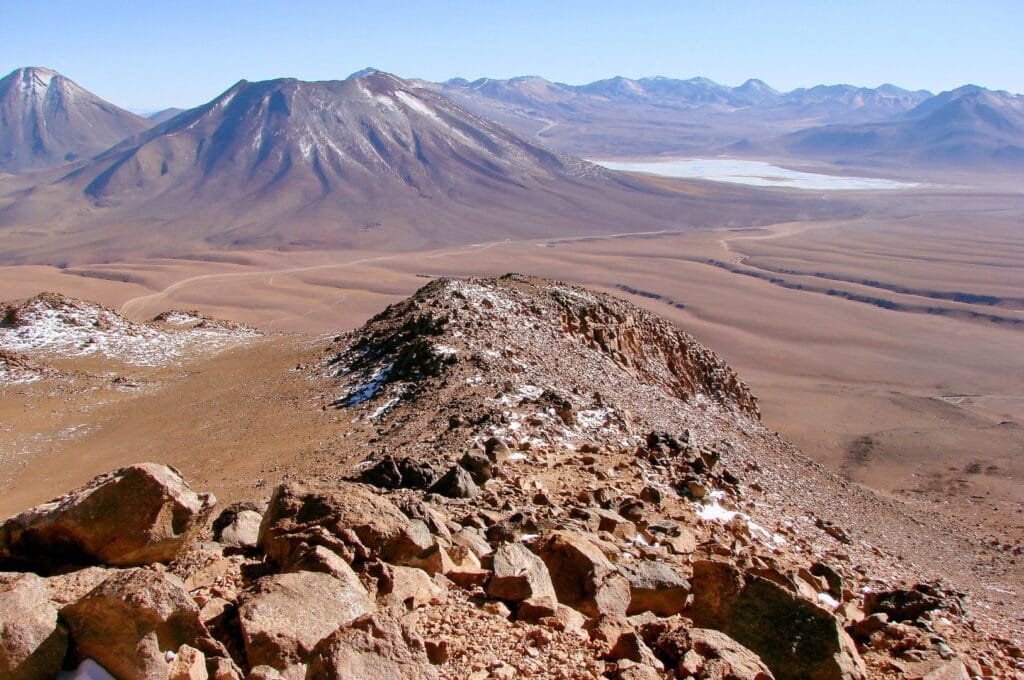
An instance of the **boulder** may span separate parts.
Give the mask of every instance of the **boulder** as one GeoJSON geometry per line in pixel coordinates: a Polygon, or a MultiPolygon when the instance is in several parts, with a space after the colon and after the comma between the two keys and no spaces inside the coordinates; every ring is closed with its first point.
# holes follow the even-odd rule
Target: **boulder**
{"type": "Polygon", "coordinates": [[[306,676],[307,680],[430,680],[438,677],[436,670],[432,667],[423,641],[404,626],[392,610],[384,610],[375,614],[361,617],[346,627],[340,628],[317,645],[311,658],[306,676]]]}
{"type": "Polygon", "coordinates": [[[287,568],[312,546],[321,545],[343,557],[346,561],[380,559],[391,562],[401,562],[408,557],[418,555],[433,545],[433,540],[423,523],[414,524],[393,503],[375,493],[371,487],[359,483],[340,482],[305,485],[296,483],[282,485],[275,491],[261,525],[259,545],[269,558],[281,568],[287,568]]]}
{"type": "Polygon", "coordinates": [[[115,572],[108,568],[94,566],[53,576],[46,579],[46,585],[50,602],[59,607],[77,601],[113,574],[115,572]]]}
{"type": "Polygon", "coordinates": [[[493,575],[487,585],[487,594],[495,598],[518,602],[529,600],[538,600],[545,601],[554,609],[557,603],[556,595],[548,569],[543,560],[521,543],[509,543],[498,548],[493,555],[492,564],[493,575]]]}
{"type": "Polygon", "coordinates": [[[648,611],[660,616],[670,616],[680,612],[684,609],[690,590],[690,583],[670,566],[662,562],[642,561],[618,565],[618,571],[629,581],[630,599],[627,615],[631,615],[648,611]]]}
{"type": "Polygon", "coordinates": [[[504,441],[495,437],[490,437],[484,444],[486,456],[494,463],[504,463],[511,456],[511,451],[504,441]]]}
{"type": "Polygon", "coordinates": [[[779,680],[796,680],[800,678],[814,678],[818,680],[860,680],[866,677],[865,667],[857,652],[854,644],[833,615],[777,584],[761,577],[746,573],[727,563],[707,560],[695,561],[692,582],[694,601],[687,613],[698,627],[715,629],[729,636],[758,655],[779,680]]]}
{"type": "Polygon", "coordinates": [[[479,488],[468,470],[459,465],[453,465],[428,491],[452,498],[466,499],[476,497],[479,493],[479,488]]]}
{"type": "Polygon", "coordinates": [[[67,622],[76,652],[81,657],[93,659],[118,679],[166,679],[169,671],[168,651],[175,653],[184,644],[206,649],[212,641],[200,620],[198,607],[186,591],[181,580],[172,575],[149,569],[134,568],[115,572],[77,602],[64,606],[60,611],[61,617],[67,622]]]}
{"type": "Polygon", "coordinates": [[[548,569],[559,602],[569,605],[587,616],[597,616],[602,615],[624,617],[630,603],[630,586],[594,542],[580,534],[566,531],[554,531],[541,542],[538,552],[548,569]]]}
{"type": "Polygon", "coordinates": [[[388,489],[408,488],[415,489],[425,489],[434,483],[438,472],[427,462],[408,457],[396,458],[390,455],[385,455],[373,465],[367,469],[359,476],[359,480],[377,487],[388,489]]]}
{"type": "Polygon", "coordinates": [[[248,661],[251,666],[266,665],[282,670],[292,665],[306,662],[318,642],[338,628],[375,609],[375,605],[365,589],[354,576],[346,581],[327,574],[314,572],[299,572],[267,576],[257,581],[253,589],[241,597],[238,610],[239,623],[248,661]]]}
{"type": "Polygon", "coordinates": [[[29,568],[34,571],[47,572],[68,566],[100,563],[119,566],[134,566],[173,560],[184,545],[191,541],[202,526],[216,501],[212,494],[196,494],[176,470],[164,465],[146,463],[122,468],[95,478],[83,487],[6,520],[0,527],[0,563],[29,568]]]}
{"type": "Polygon", "coordinates": [[[34,574],[22,573],[0,573],[0,677],[12,680],[29,680],[54,677],[60,669],[67,650],[68,636],[66,628],[58,620],[58,611],[50,602],[45,580],[34,574]]]}
{"type": "Polygon", "coordinates": [[[447,590],[439,585],[422,569],[404,566],[397,566],[377,561],[366,566],[366,573],[376,580],[376,595],[378,603],[383,607],[400,607],[410,611],[430,604],[439,604],[447,599],[447,590]]]}
{"type": "Polygon", "coordinates": [[[657,649],[670,661],[680,677],[692,677],[700,679],[731,680],[771,680],[775,677],[757,655],[726,635],[716,630],[678,626],[661,635],[656,644],[657,649]]]}
{"type": "Polygon", "coordinates": [[[494,474],[493,465],[490,459],[483,453],[476,451],[471,451],[463,455],[459,461],[459,465],[468,471],[476,484],[481,485],[492,478],[494,474]]]}
{"type": "Polygon", "coordinates": [[[864,610],[867,615],[882,613],[887,615],[890,621],[915,621],[927,612],[940,608],[943,603],[941,599],[916,589],[910,590],[898,590],[867,593],[864,598],[864,610]]]}
{"type": "Polygon", "coordinates": [[[593,511],[597,517],[599,531],[604,531],[609,533],[616,538],[624,540],[632,540],[637,534],[636,526],[633,522],[626,519],[613,510],[597,509],[593,511]]]}
{"type": "Polygon", "coordinates": [[[262,513],[265,508],[253,503],[234,503],[221,512],[213,523],[214,540],[228,547],[242,549],[256,548],[259,536],[259,531],[262,520],[262,513]]]}

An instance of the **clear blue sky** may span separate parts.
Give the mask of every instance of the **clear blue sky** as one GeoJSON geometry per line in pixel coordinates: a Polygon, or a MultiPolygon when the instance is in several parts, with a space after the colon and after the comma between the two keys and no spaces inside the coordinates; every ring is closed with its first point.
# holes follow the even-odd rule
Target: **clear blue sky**
{"type": "Polygon", "coordinates": [[[477,0],[472,2],[279,0],[179,0],[175,2],[98,0],[0,0],[0,74],[27,65],[52,67],[117,105],[139,109],[198,105],[242,78],[256,80],[285,76],[313,79],[341,78],[368,64],[403,76],[441,80],[453,77],[536,75],[575,84],[615,75],[689,77],[701,75],[732,86],[755,76],[781,90],[827,82],[874,86],[887,82],[914,89],[944,90],[967,83],[1024,93],[1024,0],[978,0],[958,2],[903,0],[761,0],[590,2],[477,0]]]}

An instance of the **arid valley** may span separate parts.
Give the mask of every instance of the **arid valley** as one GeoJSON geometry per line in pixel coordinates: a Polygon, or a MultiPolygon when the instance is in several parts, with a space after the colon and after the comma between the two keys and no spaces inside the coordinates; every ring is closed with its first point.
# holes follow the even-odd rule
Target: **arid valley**
{"type": "MultiPolygon", "coordinates": [[[[413,253],[231,251],[187,259],[139,260],[67,267],[15,266],[0,269],[0,286],[11,300],[48,290],[97,301],[140,321],[172,309],[188,309],[252,325],[270,333],[325,334],[352,328],[437,276],[494,276],[513,271],[566,280],[628,299],[678,324],[718,351],[745,377],[761,400],[765,422],[837,473],[910,502],[1021,537],[1024,499],[1024,351],[1024,284],[1019,263],[1024,255],[1024,195],[998,177],[965,177],[929,181],[925,188],[895,192],[855,192],[861,217],[679,232],[670,230],[559,239],[478,243],[413,253]]],[[[92,435],[50,441],[46,438],[77,424],[74,413],[44,420],[11,418],[3,449],[34,451],[19,462],[18,495],[5,491],[7,512],[92,476],[100,468],[83,466],[53,479],[52,455],[64,449],[79,457],[92,435]]],[[[8,398],[4,410],[36,409],[8,398]]],[[[828,201],[836,194],[821,192],[814,197],[828,201]]]]}
{"type": "Polygon", "coordinates": [[[617,76],[574,85],[534,76],[424,79],[364,67],[345,78],[272,77],[189,89],[199,106],[124,110],[48,67],[17,67],[0,81],[0,675],[17,680],[507,680],[520,677],[568,680],[976,680],[1024,675],[1024,95],[936,78],[942,90],[790,83],[781,91],[755,77],[731,87],[705,77],[617,76]]]}

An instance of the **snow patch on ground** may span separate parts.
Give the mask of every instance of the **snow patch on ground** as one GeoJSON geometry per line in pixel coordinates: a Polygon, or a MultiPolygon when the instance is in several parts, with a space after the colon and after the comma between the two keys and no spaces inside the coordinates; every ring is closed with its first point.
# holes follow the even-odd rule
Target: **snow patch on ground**
{"type": "Polygon", "coordinates": [[[786,541],[781,535],[772,533],[762,526],[753,521],[749,516],[743,513],[725,508],[718,500],[725,494],[720,491],[714,491],[710,493],[711,502],[697,503],[696,508],[698,516],[702,521],[729,523],[738,517],[749,529],[751,536],[758,538],[775,545],[783,545],[786,541]]]}
{"type": "Polygon", "coordinates": [[[367,382],[358,385],[353,388],[343,397],[338,400],[338,403],[343,406],[354,406],[366,402],[374,397],[386,381],[392,367],[389,363],[389,365],[378,368],[367,382]]]}
{"type": "Polygon", "coordinates": [[[170,325],[190,324],[198,318],[200,324],[182,329],[159,328],[155,325],[132,322],[112,311],[96,305],[70,300],[62,302],[38,298],[29,301],[18,309],[16,324],[0,326],[0,349],[16,352],[56,354],[67,356],[101,355],[135,365],[150,367],[173,365],[190,354],[216,352],[261,334],[253,329],[219,324],[182,313],[171,317],[170,325]]]}

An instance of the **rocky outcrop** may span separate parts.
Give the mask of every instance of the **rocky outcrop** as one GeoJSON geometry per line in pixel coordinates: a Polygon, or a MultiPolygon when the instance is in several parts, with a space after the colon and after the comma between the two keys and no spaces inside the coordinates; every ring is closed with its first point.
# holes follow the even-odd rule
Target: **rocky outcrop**
{"type": "Polygon", "coordinates": [[[60,669],[67,650],[68,640],[67,628],[58,620],[58,611],[50,601],[45,580],[33,574],[9,573],[0,573],[0,677],[12,680],[30,680],[54,677],[60,669]]]}
{"type": "Polygon", "coordinates": [[[380,559],[399,563],[430,548],[434,544],[429,532],[421,523],[418,527],[393,504],[373,491],[372,487],[356,483],[341,482],[334,484],[284,484],[275,491],[261,525],[259,546],[279,567],[286,568],[300,559],[303,552],[316,545],[321,545],[341,555],[346,561],[380,559]]]}
{"type": "Polygon", "coordinates": [[[748,574],[725,562],[702,560],[694,563],[692,582],[695,599],[692,608],[687,613],[698,626],[721,631],[758,655],[779,680],[798,680],[802,678],[814,678],[818,680],[860,680],[866,677],[866,670],[854,644],[833,615],[772,581],[748,574]]]}
{"type": "Polygon", "coordinates": [[[196,494],[176,470],[167,466],[148,463],[122,468],[97,477],[81,488],[8,519],[0,527],[0,564],[45,571],[72,565],[101,563],[118,566],[131,566],[170,561],[196,535],[216,501],[212,494],[196,494]]]}

